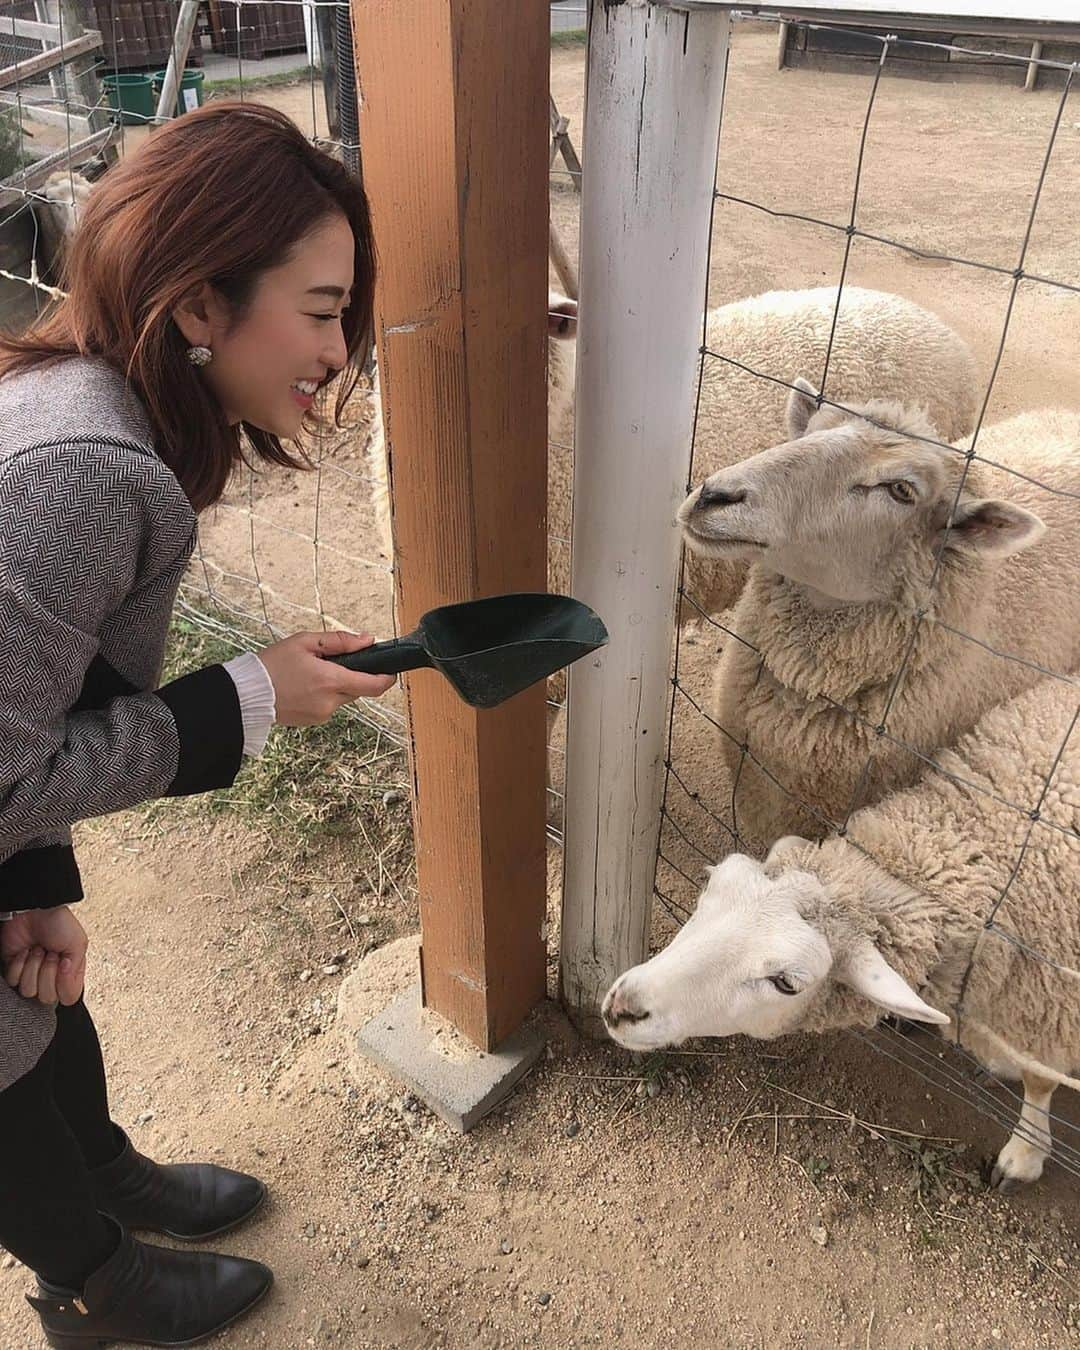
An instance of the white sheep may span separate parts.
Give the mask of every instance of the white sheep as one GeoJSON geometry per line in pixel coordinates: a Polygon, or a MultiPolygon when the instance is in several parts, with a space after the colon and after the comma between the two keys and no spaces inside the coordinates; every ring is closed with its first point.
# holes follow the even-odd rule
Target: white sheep
{"type": "Polygon", "coordinates": [[[43,274],[58,277],[65,253],[74,235],[87,201],[93,189],[93,184],[81,173],[65,170],[52,173],[46,180],[34,201],[34,210],[38,225],[39,235],[37,249],[38,262],[43,274]]]}
{"type": "Polygon", "coordinates": [[[76,171],[63,170],[52,173],[46,180],[41,191],[41,195],[54,212],[63,234],[69,239],[73,236],[94,185],[82,174],[76,171]]]}
{"type": "Polygon", "coordinates": [[[1080,701],[1080,681],[1047,678],[1012,702],[990,710],[955,749],[941,752],[921,783],[853,816],[846,836],[815,844],[792,837],[777,842],[764,864],[735,853],[713,870],[692,917],[663,952],[618,977],[604,1000],[603,1015],[612,1038],[632,1050],[652,1050],[698,1036],[743,1034],[766,1039],[793,1032],[873,1026],[885,1012],[936,1025],[944,1038],[969,1050],[992,1074],[1023,1081],[1024,1101],[1018,1125],[997,1158],[993,1181],[1006,1186],[1037,1179],[1051,1150],[1049,1103],[1056,1085],[1079,1089],[1080,997],[1080,728],[1073,729],[1080,701]]]}
{"type": "MultiPolygon", "coordinates": [[[[770,292],[717,307],[706,316],[705,347],[710,354],[703,361],[694,464],[700,475],[708,476],[785,437],[788,383],[800,370],[822,371],[836,315],[826,389],[830,401],[845,404],[882,396],[924,409],[942,437],[953,441],[972,430],[977,389],[974,359],[966,343],[936,316],[903,297],[849,285],[843,289],[838,316],[835,287],[770,292]]],[[[570,538],[573,467],[568,397],[557,399],[549,388],[549,531],[556,541],[570,538]]],[[[736,602],[747,570],[745,560],[688,558],[686,586],[692,598],[708,613],[718,613],[736,602]]],[[[569,590],[569,550],[557,542],[549,554],[549,586],[560,593],[569,590]]],[[[565,389],[572,389],[574,348],[568,344],[556,352],[567,375],[565,389]]],[[[694,606],[684,607],[683,621],[697,617],[694,606]]]]}
{"type": "Polygon", "coordinates": [[[787,833],[821,837],[859,807],[918,780],[925,756],[965,734],[986,710],[1033,684],[1042,669],[1065,671],[1080,663],[1080,511],[1080,416],[1055,410],[1023,414],[981,432],[976,453],[1023,476],[911,438],[931,431],[918,415],[890,403],[867,403],[863,418],[816,406],[808,386],[792,396],[792,439],[710,478],[684,502],[679,516],[691,549],[755,560],[730,625],[742,641],[726,641],[715,676],[712,709],[723,759],[736,782],[735,821],[750,850],[759,852],[787,833]]]}
{"type": "MultiPolygon", "coordinates": [[[[978,393],[975,361],[967,344],[937,316],[902,296],[854,286],[844,286],[837,314],[837,287],[768,292],[711,310],[706,323],[706,355],[704,359],[695,451],[695,475],[704,478],[786,438],[787,387],[796,374],[811,373],[820,380],[829,353],[825,393],[829,401],[849,406],[876,397],[922,409],[939,438],[952,442],[969,433],[974,425],[978,393]]],[[[719,614],[737,602],[747,570],[742,559],[708,559],[692,555],[687,559],[686,590],[707,614],[719,614]]],[[[695,619],[698,611],[687,605],[683,620],[695,619]]]]}

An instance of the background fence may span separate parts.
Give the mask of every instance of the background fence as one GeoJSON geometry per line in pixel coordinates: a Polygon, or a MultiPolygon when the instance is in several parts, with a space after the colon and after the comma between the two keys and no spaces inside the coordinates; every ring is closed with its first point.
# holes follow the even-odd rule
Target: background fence
{"type": "MultiPolygon", "coordinates": [[[[378,547],[365,454],[375,408],[369,384],[362,384],[349,410],[349,426],[318,436],[312,448],[313,474],[244,472],[204,524],[198,552],[181,590],[179,612],[237,646],[312,626],[364,627],[387,636],[393,629],[392,562],[378,547]]],[[[25,76],[11,58],[27,59],[44,48],[25,16],[35,6],[0,4],[0,117],[5,116],[10,160],[0,203],[8,249],[0,249],[4,290],[0,295],[7,321],[29,319],[57,293],[42,276],[48,257],[40,231],[57,200],[78,195],[80,181],[105,171],[107,156],[123,155],[139,144],[156,121],[154,80],[173,52],[179,3],[161,0],[144,6],[66,2],[52,13],[62,44],[81,28],[99,24],[103,44],[78,61],[25,76]],[[87,121],[103,119],[108,144],[75,151],[87,121]],[[92,65],[95,97],[89,103],[83,66],[92,65]],[[123,119],[116,119],[116,99],[124,100],[123,119]]],[[[202,5],[187,65],[198,74],[197,97],[262,97],[288,113],[314,141],[343,157],[356,148],[330,132],[336,101],[329,106],[321,74],[318,10],[336,14],[337,4],[215,2],[202,5]]],[[[394,743],[402,744],[404,723],[400,705],[384,701],[358,705],[346,714],[374,722],[394,743]]]]}
{"type": "MultiPolygon", "coordinates": [[[[721,137],[710,304],[720,304],[772,288],[862,284],[910,295],[954,321],[977,347],[984,390],[967,450],[978,460],[983,429],[1018,409],[1062,401],[1080,408],[1080,390],[1062,386],[1061,372],[1076,370],[1080,275],[1074,244],[1076,171],[1080,164],[1075,68],[1070,50],[1014,50],[860,29],[852,36],[877,56],[844,76],[777,71],[776,52],[827,50],[822,37],[854,33],[827,25],[754,20],[736,26],[721,137]],[[933,98],[893,79],[901,59],[984,64],[988,55],[1004,68],[1038,73],[1031,100],[1004,105],[994,84],[937,86],[933,98]],[[938,145],[940,156],[920,163],[908,141],[914,118],[920,146],[938,145]],[[760,97],[770,72],[776,93],[760,97]]],[[[119,122],[111,114],[108,78],[161,70],[171,53],[179,5],[162,0],[140,8],[103,3],[21,4],[0,2],[0,157],[0,304],[27,320],[55,295],[55,276],[45,271],[43,219],[65,195],[76,197],[76,171],[91,179],[145,136],[157,113],[133,106],[119,122]],[[40,61],[56,45],[72,54],[61,66],[40,61]],[[101,33],[100,47],[85,39],[87,29],[101,33]]],[[[370,396],[355,399],[349,426],[317,439],[314,474],[245,472],[203,527],[199,551],[181,591],[180,609],[191,620],[236,644],[319,624],[393,631],[392,559],[380,548],[368,455],[375,406],[370,396]]],[[[702,866],[745,844],[737,814],[737,784],[717,768],[716,739],[730,733],[709,713],[707,687],[724,642],[744,641],[728,615],[710,613],[685,573],[679,599],[696,620],[677,634],[656,883],[655,940],[662,941],[694,905],[702,866]]],[[[190,65],[202,77],[201,94],[265,98],[288,112],[314,140],[347,157],[358,148],[336,130],[336,102],[326,98],[323,13],[341,9],[322,0],[216,0],[201,7],[190,65]]],[[[1012,1089],[979,1081],[966,1057],[888,1027],[865,1038],[872,1048],[1010,1128],[1015,1117],[1012,1089]]],[[[835,324],[819,371],[757,368],[703,345],[701,360],[773,386],[780,406],[796,373],[815,378],[827,406],[835,324]]],[[[552,160],[552,216],[572,261],[576,257],[578,177],[555,145],[552,160]]],[[[571,62],[552,84],[559,111],[570,114],[569,138],[580,152],[580,68],[571,62]]],[[[357,707],[349,715],[374,720],[391,743],[403,743],[402,708],[391,701],[357,707]]],[[[1080,1172],[1080,1134],[1064,1117],[1056,1122],[1058,1163],[1080,1172]]],[[[550,540],[553,570],[569,573],[569,501],[550,540]]],[[[572,464],[572,427],[552,427],[551,453],[572,464]]],[[[561,802],[562,742],[555,738],[549,769],[553,801],[561,802]]],[[[584,27],[585,8],[559,4],[557,27],[584,27]]],[[[705,424],[699,416],[691,484],[702,477],[705,424]]],[[[882,724],[905,674],[902,661],[893,675],[882,724]]],[[[1032,820],[1025,848],[1053,823],[1032,820]]],[[[925,616],[912,615],[912,644],[925,616]]],[[[1056,959],[1028,943],[1035,959],[1056,959]]]]}
{"type": "MultiPolygon", "coordinates": [[[[180,0],[155,0],[139,5],[73,0],[51,8],[7,1],[0,5],[0,120],[0,146],[9,145],[8,163],[0,159],[0,177],[14,180],[0,193],[0,215],[9,244],[0,244],[0,322],[27,323],[57,295],[47,263],[54,250],[41,234],[53,215],[53,200],[77,196],[79,179],[103,173],[108,160],[137,146],[157,121],[154,79],[174,52],[180,0]],[[46,72],[22,74],[18,66],[47,50],[41,13],[64,43],[88,29],[100,31],[103,44],[76,60],[46,72]],[[79,149],[91,120],[100,124],[108,144],[79,149]],[[126,104],[122,121],[115,118],[118,95],[126,104]]],[[[375,514],[369,453],[380,412],[370,379],[360,384],[344,429],[320,435],[313,447],[314,475],[247,470],[203,524],[197,557],[181,589],[180,613],[240,647],[257,635],[277,637],[306,626],[364,627],[384,637],[394,631],[392,560],[375,514]]],[[[330,0],[216,0],[202,4],[186,67],[199,75],[198,97],[262,98],[287,112],[314,141],[347,161],[359,149],[338,127],[339,87],[335,57],[349,9],[330,0]]],[[[386,699],[348,709],[346,715],[374,722],[395,744],[404,745],[404,719],[397,690],[386,699]]],[[[552,742],[551,834],[561,837],[562,743],[552,742]]],[[[561,154],[551,165],[555,193],[574,201],[579,184],[561,154]]],[[[563,4],[553,7],[552,30],[584,27],[584,10],[563,4]]],[[[569,538],[567,528],[552,533],[553,565],[568,575],[569,538]]],[[[573,418],[565,418],[555,432],[555,452],[571,454],[573,418]]],[[[346,94],[350,93],[351,52],[344,63],[346,94]]],[[[553,720],[563,701],[558,686],[552,701],[553,720]]]]}

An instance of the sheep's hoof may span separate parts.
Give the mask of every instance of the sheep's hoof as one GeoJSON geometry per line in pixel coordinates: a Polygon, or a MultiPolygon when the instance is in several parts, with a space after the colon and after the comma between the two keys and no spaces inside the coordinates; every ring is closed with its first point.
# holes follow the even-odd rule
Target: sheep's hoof
{"type": "Polygon", "coordinates": [[[1017,1178],[1008,1175],[1004,1172],[999,1163],[995,1162],[990,1175],[990,1187],[1000,1194],[1005,1195],[1017,1192],[1028,1183],[1017,1178]]]}
{"type": "Polygon", "coordinates": [[[998,1155],[990,1174],[990,1186],[1002,1194],[1010,1194],[1041,1178],[1046,1155],[1040,1150],[1031,1146],[1026,1139],[1012,1137],[998,1155]]]}

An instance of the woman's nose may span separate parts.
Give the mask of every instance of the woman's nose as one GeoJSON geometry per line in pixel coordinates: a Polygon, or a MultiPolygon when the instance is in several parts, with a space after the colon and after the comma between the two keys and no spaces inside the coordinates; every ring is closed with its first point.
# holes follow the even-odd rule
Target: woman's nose
{"type": "Polygon", "coordinates": [[[348,349],[343,330],[340,323],[331,325],[331,332],[321,354],[323,364],[335,370],[340,370],[346,365],[348,358],[348,349]]]}

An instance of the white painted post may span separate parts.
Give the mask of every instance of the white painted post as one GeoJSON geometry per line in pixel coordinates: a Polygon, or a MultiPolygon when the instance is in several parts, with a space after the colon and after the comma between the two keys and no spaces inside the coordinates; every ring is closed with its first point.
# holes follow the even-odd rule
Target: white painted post
{"type": "Polygon", "coordinates": [[[600,613],[611,633],[610,645],[570,670],[561,970],[562,998],[571,1016],[587,1030],[596,1030],[598,1006],[611,979],[645,955],[652,900],[668,717],[679,551],[674,515],[686,492],[707,280],[708,250],[729,18],[722,7],[686,12],[642,0],[591,0],[584,144],[588,155],[582,194],[572,577],[573,593],[600,613]]]}
{"type": "Polygon", "coordinates": [[[156,123],[161,123],[175,116],[178,89],[183,76],[198,15],[198,0],[182,0],[179,11],[171,50],[156,111],[156,123]]]}
{"type": "Polygon", "coordinates": [[[303,3],[302,16],[304,26],[306,55],[310,66],[322,68],[323,64],[323,55],[319,31],[317,26],[315,9],[310,3],[303,3]]]}

